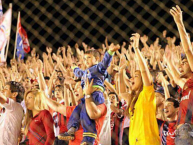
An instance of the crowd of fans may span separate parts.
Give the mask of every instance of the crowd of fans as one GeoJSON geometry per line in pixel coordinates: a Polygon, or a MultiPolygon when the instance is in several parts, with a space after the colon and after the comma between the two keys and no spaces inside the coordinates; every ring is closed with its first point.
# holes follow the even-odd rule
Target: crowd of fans
{"type": "Polygon", "coordinates": [[[26,144],[33,145],[94,145],[124,145],[128,144],[133,145],[193,145],[193,70],[193,47],[189,36],[184,27],[182,16],[182,11],[178,5],[170,10],[178,29],[181,42],[176,42],[176,37],[167,37],[167,31],[163,31],[163,38],[157,38],[153,44],[148,44],[148,36],[145,35],[141,37],[138,33],[132,34],[129,44],[124,43],[120,46],[119,44],[109,43],[107,38],[101,48],[95,49],[83,43],[80,47],[77,43],[73,49],[70,46],[58,48],[57,54],[52,53],[52,48],[46,48],[41,60],[34,47],[30,54],[25,61],[20,58],[11,60],[10,66],[3,64],[0,69],[0,145],[22,145],[26,144]]]}

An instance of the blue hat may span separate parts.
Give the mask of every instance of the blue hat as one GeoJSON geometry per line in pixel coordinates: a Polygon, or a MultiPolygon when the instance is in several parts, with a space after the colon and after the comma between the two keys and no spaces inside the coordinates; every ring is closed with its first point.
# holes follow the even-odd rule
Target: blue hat
{"type": "Polygon", "coordinates": [[[159,87],[154,91],[163,95],[165,95],[164,92],[164,91],[163,87],[159,87]]]}
{"type": "Polygon", "coordinates": [[[185,54],[183,53],[181,53],[181,60],[186,59],[187,58],[185,54]]]}

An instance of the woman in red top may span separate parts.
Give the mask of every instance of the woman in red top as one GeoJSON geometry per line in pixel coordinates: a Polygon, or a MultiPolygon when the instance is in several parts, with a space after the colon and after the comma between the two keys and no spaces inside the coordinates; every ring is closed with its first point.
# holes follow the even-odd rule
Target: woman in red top
{"type": "Polygon", "coordinates": [[[52,145],[54,141],[55,137],[54,138],[53,121],[51,114],[50,115],[49,111],[45,110],[46,107],[43,100],[43,92],[42,92],[38,90],[34,90],[26,93],[24,97],[27,109],[27,113],[26,114],[24,123],[25,127],[24,133],[28,136],[29,142],[30,145],[52,145]]]}

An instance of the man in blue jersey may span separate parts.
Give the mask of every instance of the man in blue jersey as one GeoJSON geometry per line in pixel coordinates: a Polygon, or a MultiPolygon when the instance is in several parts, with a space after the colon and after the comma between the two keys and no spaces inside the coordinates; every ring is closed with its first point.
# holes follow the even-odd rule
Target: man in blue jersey
{"type": "Polygon", "coordinates": [[[160,132],[160,136],[161,142],[162,145],[175,145],[175,138],[176,122],[177,116],[179,109],[179,102],[173,98],[169,98],[165,101],[164,106],[164,113],[167,119],[166,121],[165,121],[158,119],[158,124],[160,132]]]}

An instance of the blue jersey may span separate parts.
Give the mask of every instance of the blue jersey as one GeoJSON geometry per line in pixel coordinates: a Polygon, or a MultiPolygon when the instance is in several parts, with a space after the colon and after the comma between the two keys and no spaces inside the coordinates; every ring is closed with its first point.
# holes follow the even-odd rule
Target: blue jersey
{"type": "Polygon", "coordinates": [[[157,119],[160,132],[161,145],[175,145],[175,131],[176,121],[163,121],[159,119],[157,119]]]}
{"type": "Polygon", "coordinates": [[[100,88],[101,86],[104,91],[104,82],[105,78],[107,75],[107,69],[109,66],[112,60],[112,52],[108,51],[109,52],[106,52],[102,61],[101,62],[85,70],[81,70],[81,69],[77,67],[74,69],[74,73],[76,77],[81,78],[81,84],[82,88],[84,88],[85,82],[87,78],[88,78],[90,82],[93,78],[93,86],[99,87],[100,88]],[[88,75],[88,71],[86,70],[89,70],[89,74],[88,75]]]}

